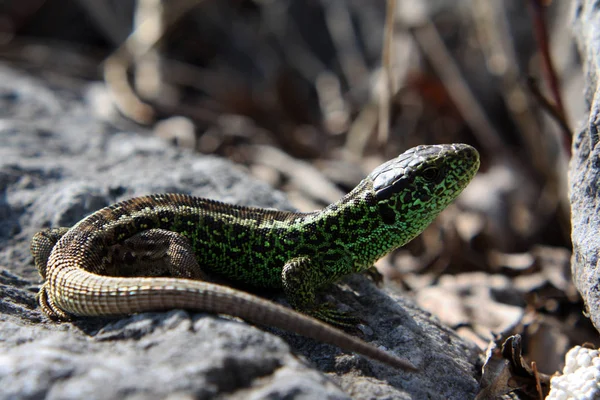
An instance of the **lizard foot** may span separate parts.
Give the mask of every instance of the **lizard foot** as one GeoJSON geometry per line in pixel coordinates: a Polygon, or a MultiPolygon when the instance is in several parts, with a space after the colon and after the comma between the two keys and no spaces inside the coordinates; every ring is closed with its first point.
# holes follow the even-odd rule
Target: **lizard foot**
{"type": "Polygon", "coordinates": [[[48,295],[47,288],[47,283],[44,283],[40,289],[36,297],[42,311],[46,314],[49,319],[56,321],[67,321],[72,320],[70,316],[56,306],[52,300],[48,295]]]}
{"type": "Polygon", "coordinates": [[[310,314],[315,317],[334,326],[347,330],[356,331],[358,324],[362,323],[361,319],[348,312],[340,311],[335,306],[330,303],[322,303],[314,309],[310,311],[310,314]]]}

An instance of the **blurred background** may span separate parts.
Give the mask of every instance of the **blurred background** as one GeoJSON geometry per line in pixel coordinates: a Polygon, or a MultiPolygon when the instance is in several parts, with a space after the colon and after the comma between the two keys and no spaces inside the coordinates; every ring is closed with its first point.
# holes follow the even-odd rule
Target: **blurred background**
{"type": "Polygon", "coordinates": [[[391,287],[401,290],[483,351],[492,343],[519,333],[525,360],[536,362],[539,370],[550,375],[562,367],[565,352],[573,345],[587,343],[600,347],[598,333],[583,315],[584,306],[570,279],[571,243],[566,179],[571,137],[584,110],[582,75],[576,48],[569,31],[570,5],[568,1],[514,0],[406,1],[316,0],[170,0],[78,0],[9,0],[0,2],[0,62],[47,80],[51,88],[90,103],[97,117],[122,130],[163,137],[175,145],[206,154],[217,154],[245,166],[250,173],[283,191],[298,210],[311,211],[331,203],[353,188],[373,167],[415,145],[458,142],[474,145],[481,153],[482,169],[467,190],[422,236],[380,261],[377,266],[391,287]]]}

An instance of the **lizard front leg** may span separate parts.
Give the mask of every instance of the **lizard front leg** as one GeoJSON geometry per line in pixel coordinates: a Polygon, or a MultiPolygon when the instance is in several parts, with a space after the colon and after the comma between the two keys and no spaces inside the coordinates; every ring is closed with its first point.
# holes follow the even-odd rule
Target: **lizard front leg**
{"type": "Polygon", "coordinates": [[[287,262],[282,271],[282,279],[283,287],[286,297],[292,306],[296,309],[333,325],[347,329],[354,329],[360,320],[349,313],[337,310],[331,303],[326,303],[316,304],[316,292],[325,285],[335,282],[340,277],[348,274],[352,272],[348,266],[349,264],[344,264],[345,259],[339,261],[340,268],[330,269],[337,272],[332,276],[324,275],[322,266],[314,264],[309,257],[297,257],[287,262]]]}

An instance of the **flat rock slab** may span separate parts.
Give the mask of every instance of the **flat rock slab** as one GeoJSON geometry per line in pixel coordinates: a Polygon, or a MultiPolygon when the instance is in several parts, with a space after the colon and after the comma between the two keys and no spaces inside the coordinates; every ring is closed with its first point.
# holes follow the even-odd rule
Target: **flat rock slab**
{"type": "Polygon", "coordinates": [[[587,310],[594,325],[600,332],[600,145],[600,89],[599,85],[600,71],[600,37],[598,29],[600,25],[600,12],[596,1],[573,1],[574,12],[573,29],[584,64],[585,82],[585,101],[588,108],[586,118],[574,138],[573,153],[569,173],[570,197],[572,217],[572,232],[573,250],[572,267],[573,279],[587,306],[587,310]]]}
{"type": "Polygon", "coordinates": [[[40,283],[28,250],[30,237],[43,227],[68,226],[101,207],[133,196],[161,192],[182,192],[239,204],[291,209],[283,195],[247,176],[243,170],[225,160],[177,149],[143,132],[132,133],[94,118],[93,112],[82,99],[84,91],[48,85],[45,81],[0,65],[0,248],[0,399],[24,398],[75,399],[151,399],[155,398],[186,399],[284,399],[469,399],[475,397],[481,362],[479,351],[405,298],[385,293],[363,276],[352,276],[330,290],[330,297],[365,321],[364,338],[414,362],[423,371],[409,374],[321,343],[267,327],[255,327],[234,318],[175,310],[163,313],[145,313],[117,319],[83,318],[70,323],[55,324],[42,315],[34,298],[40,283]]]}

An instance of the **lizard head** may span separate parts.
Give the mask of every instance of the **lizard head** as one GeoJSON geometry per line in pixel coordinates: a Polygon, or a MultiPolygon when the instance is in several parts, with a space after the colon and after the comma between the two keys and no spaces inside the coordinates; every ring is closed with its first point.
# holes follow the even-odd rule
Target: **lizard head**
{"type": "Polygon", "coordinates": [[[419,233],[446,207],[456,198],[472,179],[479,167],[479,153],[472,147],[465,144],[451,144],[449,145],[421,146],[413,148],[376,168],[367,179],[372,182],[377,207],[383,223],[402,230],[402,244],[406,243],[419,233]]]}

